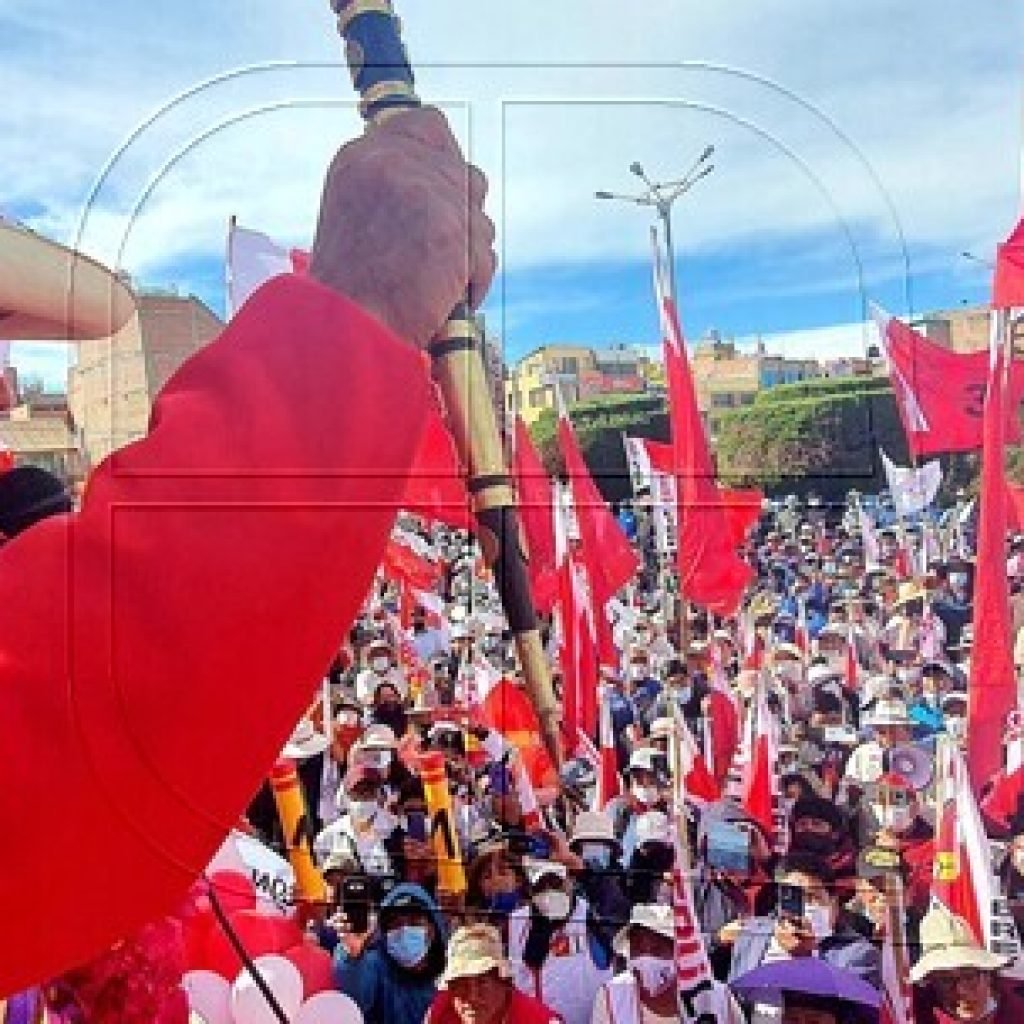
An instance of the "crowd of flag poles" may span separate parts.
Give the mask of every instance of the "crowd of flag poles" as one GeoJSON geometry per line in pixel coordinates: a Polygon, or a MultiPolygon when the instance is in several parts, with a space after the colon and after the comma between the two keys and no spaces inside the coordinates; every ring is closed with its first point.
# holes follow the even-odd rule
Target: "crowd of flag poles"
{"type": "MultiPolygon", "coordinates": [[[[981,784],[997,779],[985,802],[987,814],[1005,813],[1024,789],[1024,769],[1016,746],[1004,766],[1002,739],[1008,718],[1018,705],[1011,652],[1006,537],[1009,526],[1024,527],[1024,493],[1008,485],[1004,472],[1004,444],[1020,439],[1016,410],[1024,390],[1024,363],[1012,360],[1013,311],[1024,306],[1024,220],[999,250],[993,293],[990,352],[954,354],[875,306],[873,311],[914,467],[901,468],[880,452],[896,511],[911,516],[932,503],[942,479],[937,453],[983,451],[966,758],[950,745],[941,745],[933,896],[970,923],[979,940],[991,946],[1005,934],[977,799],[981,784]]],[[[559,412],[558,437],[568,480],[566,492],[549,478],[521,419],[515,419],[512,461],[537,609],[556,615],[563,683],[563,737],[568,751],[593,760],[598,774],[596,805],[602,808],[619,790],[608,702],[602,699],[601,668],[620,669],[614,617],[631,614],[615,596],[630,584],[639,566],[631,545],[602,497],[584,461],[571,421],[563,407],[559,412]]],[[[719,484],[699,410],[677,309],[665,286],[665,269],[654,237],[654,291],[662,326],[672,439],[668,445],[626,436],[627,460],[635,487],[649,493],[659,548],[674,557],[679,586],[687,601],[722,619],[737,619],[745,668],[762,669],[769,640],[757,632],[742,600],[755,574],[740,552],[761,511],[761,493],[728,490],[719,484]]],[[[777,726],[759,686],[739,729],[737,705],[721,671],[721,655],[712,644],[713,700],[703,754],[681,717],[677,715],[673,756],[679,847],[674,885],[679,986],[685,1020],[707,1013],[725,1020],[729,1011],[715,999],[705,947],[695,924],[688,875],[684,803],[734,795],[784,851],[786,836],[778,815],[777,726]]],[[[462,529],[473,529],[471,505],[450,437],[438,412],[427,425],[403,504],[409,512],[462,529]]],[[[472,692],[483,717],[521,750],[527,791],[551,781],[551,766],[532,740],[537,728],[529,702],[480,657],[472,667],[472,692]]],[[[306,256],[232,222],[228,250],[229,310],[236,310],[268,276],[305,272],[306,256]]],[[[440,567],[417,537],[395,530],[382,571],[401,584],[407,610],[417,601],[427,607],[440,567]]],[[[885,1008],[890,1021],[910,1024],[901,894],[893,892],[884,954],[885,1008]]],[[[901,530],[896,567],[904,576],[923,575],[932,561],[956,552],[962,542],[955,522],[952,535],[925,528],[917,548],[901,530]]],[[[880,548],[875,525],[863,508],[859,512],[866,562],[878,562],[880,548]]],[[[858,688],[860,672],[850,633],[846,685],[858,688]]],[[[797,624],[798,643],[809,649],[806,621],[797,624]]],[[[403,656],[413,670],[415,656],[409,646],[403,656]]]]}

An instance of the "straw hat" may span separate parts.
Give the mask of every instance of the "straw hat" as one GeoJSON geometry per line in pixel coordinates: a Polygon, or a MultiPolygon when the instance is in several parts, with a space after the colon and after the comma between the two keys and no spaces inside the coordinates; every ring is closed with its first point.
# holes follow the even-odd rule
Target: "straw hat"
{"type": "Polygon", "coordinates": [[[647,930],[668,939],[674,939],[674,916],[672,907],[660,904],[639,904],[632,907],[629,923],[618,932],[613,941],[613,950],[622,957],[629,957],[629,936],[632,929],[638,928],[647,930]]]}
{"type": "Polygon", "coordinates": [[[107,337],[123,327],[135,312],[135,299],[126,284],[107,268],[85,256],[0,217],[0,339],[65,341],[107,337]]]}
{"type": "Polygon", "coordinates": [[[922,983],[932,972],[971,968],[992,971],[1006,967],[1010,960],[991,953],[980,945],[966,921],[938,904],[926,914],[920,926],[920,937],[923,954],[910,972],[910,981],[915,984],[922,983]]]}
{"type": "Polygon", "coordinates": [[[927,600],[928,594],[926,590],[919,581],[914,580],[910,581],[905,581],[900,583],[896,597],[892,604],[895,609],[917,600],[927,600]]]}
{"type": "Polygon", "coordinates": [[[479,923],[458,928],[449,940],[446,967],[438,982],[438,988],[445,989],[450,981],[468,977],[477,977],[496,969],[500,977],[506,979],[511,978],[511,967],[505,956],[501,936],[497,929],[490,925],[479,923]]]}

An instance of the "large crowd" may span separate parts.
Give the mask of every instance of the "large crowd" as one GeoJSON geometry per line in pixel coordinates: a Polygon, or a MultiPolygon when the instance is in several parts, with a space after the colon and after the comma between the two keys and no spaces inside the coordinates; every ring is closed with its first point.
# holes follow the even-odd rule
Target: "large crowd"
{"type": "MultiPolygon", "coordinates": [[[[332,666],[323,699],[312,706],[285,753],[298,760],[315,837],[312,847],[332,897],[310,919],[308,937],[333,957],[333,981],[373,1024],[560,1018],[566,1024],[679,1020],[673,868],[683,855],[693,912],[711,972],[735,1019],[836,1022],[893,1014],[883,979],[886,951],[896,950],[910,998],[899,1010],[923,1021],[1012,1021],[1024,1012],[1006,957],[983,947],[968,923],[933,898],[942,750],[965,745],[973,568],[970,521],[946,523],[942,559],[905,577],[905,527],[880,532],[880,563],[866,566],[857,504],[838,517],[791,502],[769,509],[748,545],[759,578],[740,616],[729,622],[689,611],[684,652],[679,650],[680,622],[643,520],[635,540],[645,566],[625,595],[615,629],[622,666],[601,669],[600,699],[613,727],[618,796],[602,792],[594,757],[571,758],[547,785],[524,769],[523,748],[487,724],[476,689],[481,665],[516,687],[522,682],[489,579],[477,571],[469,535],[419,525],[422,541],[445,569],[434,596],[415,607],[408,630],[400,625],[399,588],[381,578],[332,666]],[[735,778],[747,708],[760,693],[774,718],[775,805],[771,829],[745,808],[735,778]],[[465,885],[447,885],[445,859],[433,842],[438,823],[418,768],[431,750],[442,756],[465,885]],[[688,795],[679,832],[671,738],[685,727],[721,797],[688,795]],[[806,969],[808,959],[827,965],[850,984],[847,998],[828,996],[806,969]],[[751,986],[743,980],[767,965],[782,969],[770,986],[751,986]],[[717,729],[731,718],[713,709],[725,697],[740,728],[717,729]]],[[[1017,927],[1024,927],[1024,817],[1013,807],[985,814],[993,870],[1017,927]]],[[[248,824],[266,843],[282,845],[283,835],[268,791],[250,806],[248,824]]],[[[544,628],[558,685],[559,625],[544,628]]]]}

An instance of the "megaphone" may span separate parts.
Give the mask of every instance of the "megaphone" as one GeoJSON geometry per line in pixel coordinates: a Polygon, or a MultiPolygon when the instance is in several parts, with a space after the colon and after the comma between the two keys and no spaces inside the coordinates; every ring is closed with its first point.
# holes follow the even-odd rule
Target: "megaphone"
{"type": "Polygon", "coordinates": [[[891,771],[900,775],[907,779],[914,789],[919,791],[925,789],[932,781],[934,774],[934,757],[919,746],[912,744],[907,744],[892,748],[890,753],[889,764],[891,771]]]}

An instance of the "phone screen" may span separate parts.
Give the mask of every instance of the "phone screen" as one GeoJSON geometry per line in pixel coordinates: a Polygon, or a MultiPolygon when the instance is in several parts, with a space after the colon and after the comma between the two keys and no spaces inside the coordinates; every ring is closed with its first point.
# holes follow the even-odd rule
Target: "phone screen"
{"type": "Polygon", "coordinates": [[[344,880],[341,885],[341,908],[353,932],[357,934],[365,933],[368,929],[371,897],[371,885],[368,879],[361,877],[352,877],[344,880]]]}
{"type": "Polygon", "coordinates": [[[710,825],[707,835],[707,863],[712,868],[744,874],[749,873],[751,857],[751,837],[749,831],[731,822],[716,822],[710,825]]]}
{"type": "Polygon", "coordinates": [[[778,887],[778,899],[777,903],[779,916],[783,916],[799,920],[805,919],[806,909],[805,894],[802,887],[780,883],[778,887]]]}

